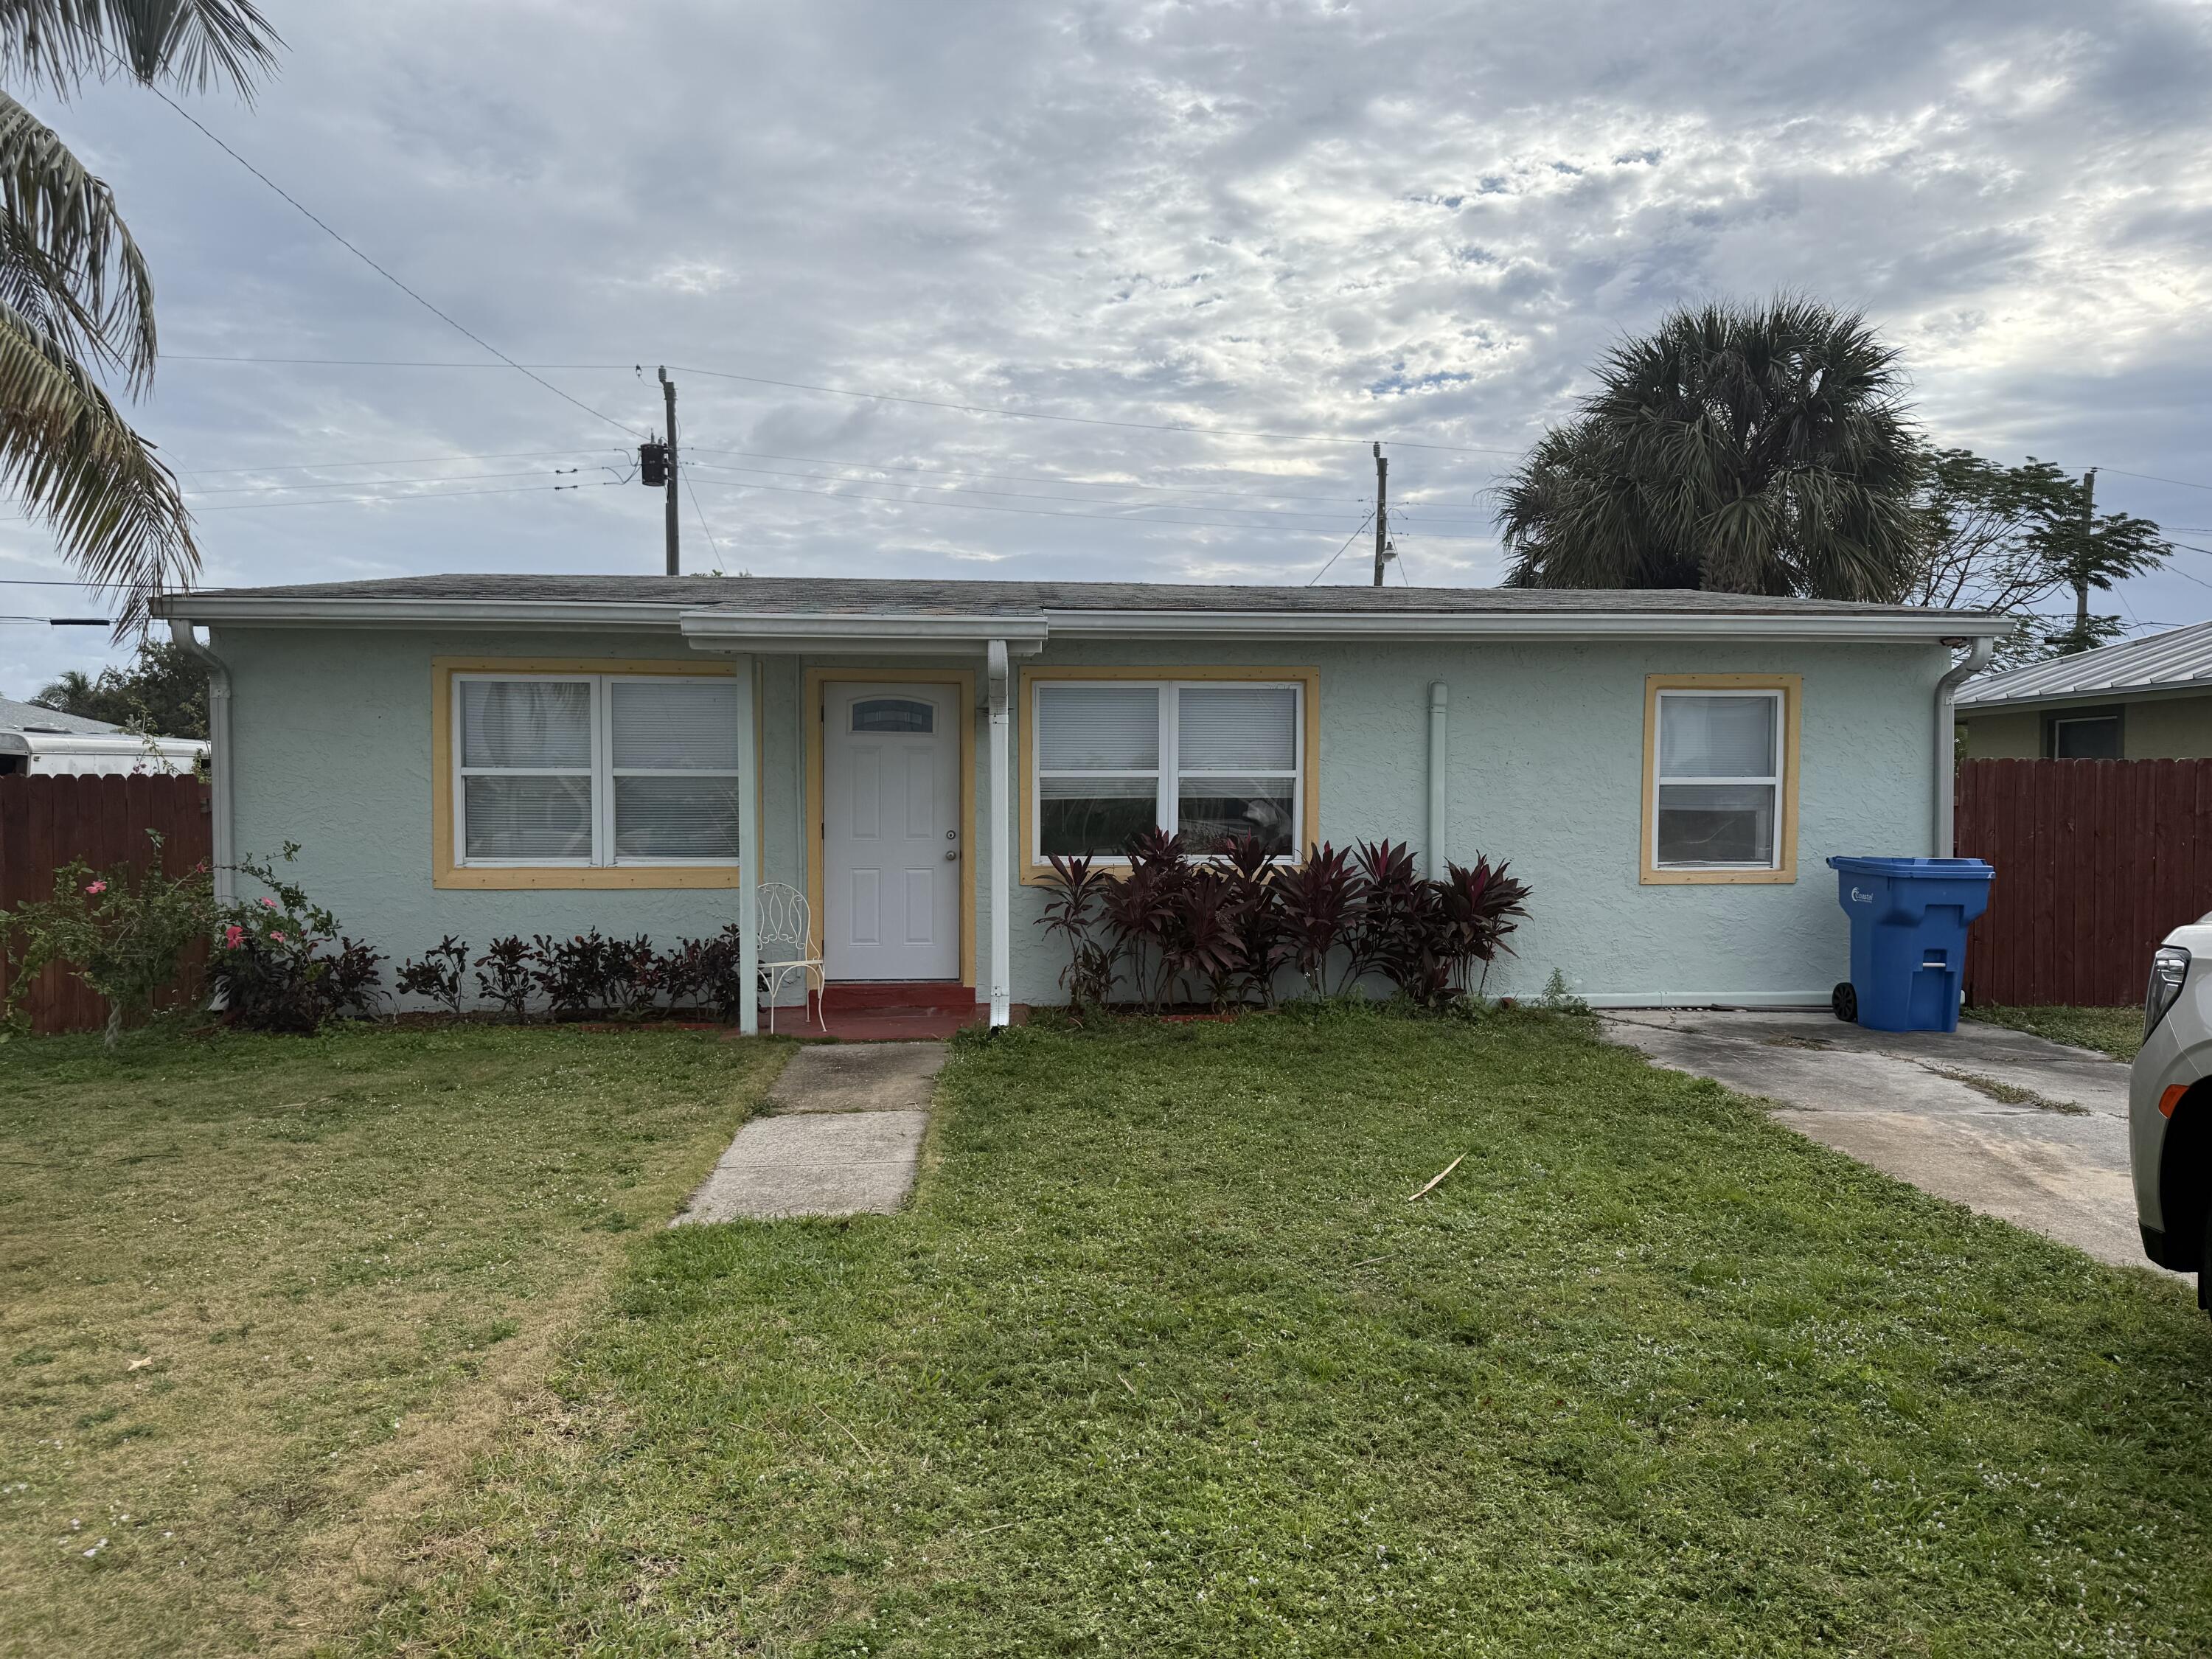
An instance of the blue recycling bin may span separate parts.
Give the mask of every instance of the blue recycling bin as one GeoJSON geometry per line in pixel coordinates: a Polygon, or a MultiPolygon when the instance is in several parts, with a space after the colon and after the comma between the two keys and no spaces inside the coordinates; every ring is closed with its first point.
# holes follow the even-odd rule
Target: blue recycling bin
{"type": "Polygon", "coordinates": [[[1985,910],[1994,868],[1979,859],[1831,856],[1826,862],[1838,873],[1838,899],[1850,920],[1850,978],[1834,988],[1833,1006],[1838,1017],[1879,1030],[1954,1031],[1958,1022],[1968,925],[1985,910]]]}

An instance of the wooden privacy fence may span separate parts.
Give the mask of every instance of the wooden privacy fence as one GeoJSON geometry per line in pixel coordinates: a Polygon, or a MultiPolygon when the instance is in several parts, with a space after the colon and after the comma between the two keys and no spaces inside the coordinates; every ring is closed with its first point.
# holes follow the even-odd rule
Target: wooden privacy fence
{"type": "MultiPolygon", "coordinates": [[[[173,876],[212,856],[208,787],[192,776],[33,775],[0,778],[0,909],[52,896],[55,870],[77,858],[98,870],[144,862],[151,854],[149,830],[162,835],[162,866],[173,876]]],[[[64,969],[49,968],[23,1000],[36,1030],[54,1031],[99,1029],[106,1012],[100,1000],[64,969]]],[[[9,963],[0,956],[0,991],[6,988],[9,963]]]]}
{"type": "Polygon", "coordinates": [[[2212,910],[2212,760],[1967,760],[1957,769],[1954,846],[1959,855],[1984,859],[1996,868],[1988,910],[1970,931],[1966,979],[1966,1000],[1979,1004],[2121,1006],[2142,996],[2151,953],[2170,929],[2212,910]]]}

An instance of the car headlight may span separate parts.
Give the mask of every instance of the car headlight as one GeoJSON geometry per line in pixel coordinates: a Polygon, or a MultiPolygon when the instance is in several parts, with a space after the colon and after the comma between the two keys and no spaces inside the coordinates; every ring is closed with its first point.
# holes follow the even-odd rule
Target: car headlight
{"type": "Polygon", "coordinates": [[[2154,954],[2146,995],[2144,1035],[2147,1040],[2179,996],[2192,959],[2187,949],[2169,945],[2159,948],[2154,954]]]}

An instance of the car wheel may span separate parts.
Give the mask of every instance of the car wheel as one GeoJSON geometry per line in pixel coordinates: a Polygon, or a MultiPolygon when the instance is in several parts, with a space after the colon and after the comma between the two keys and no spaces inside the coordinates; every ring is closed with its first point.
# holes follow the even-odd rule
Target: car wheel
{"type": "Polygon", "coordinates": [[[1832,993],[1832,1007],[1837,1018],[1848,1023],[1856,1023],[1858,1016],[1858,1002],[1855,988],[1851,982],[1847,981],[1837,983],[1832,993]]]}

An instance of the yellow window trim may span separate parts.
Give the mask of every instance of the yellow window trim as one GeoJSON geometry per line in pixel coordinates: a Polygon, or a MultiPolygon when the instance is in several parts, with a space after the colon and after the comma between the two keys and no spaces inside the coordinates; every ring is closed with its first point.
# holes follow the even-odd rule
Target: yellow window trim
{"type": "MultiPolygon", "coordinates": [[[[1142,666],[1058,666],[1023,668],[1019,674],[1018,773],[1015,792],[1019,823],[1021,885],[1041,885],[1053,878],[1050,865],[1037,856],[1030,796],[1033,773],[1030,686],[1040,682],[1127,680],[1152,682],[1200,681],[1297,683],[1303,686],[1301,819],[1308,844],[1318,840],[1320,733],[1319,670],[1312,667],[1293,667],[1157,665],[1142,666]]],[[[1106,866],[1098,873],[1110,877],[1120,874],[1119,866],[1106,866]]]]}
{"type": "MultiPolygon", "coordinates": [[[[455,673],[643,675],[658,677],[734,675],[735,664],[660,659],[440,657],[433,659],[433,887],[454,890],[625,890],[734,889],[743,881],[740,866],[577,867],[573,866],[462,866],[456,862],[453,843],[452,724],[452,684],[455,673]]],[[[761,756],[761,699],[755,697],[756,770],[761,756]]]]}
{"type": "Polygon", "coordinates": [[[808,668],[803,671],[801,717],[805,727],[805,778],[803,835],[806,861],[808,896],[818,939],[825,929],[823,848],[823,781],[826,687],[831,684],[915,684],[953,686],[958,696],[960,836],[960,983],[972,988],[976,982],[975,858],[975,677],[973,671],[915,668],[808,668]]]}
{"type": "Polygon", "coordinates": [[[1638,824],[1640,884],[1787,884],[1796,881],[1797,798],[1801,726],[1802,675],[1678,674],[1647,676],[1642,811],[1638,824]],[[1769,869],[1681,869],[1656,867],[1654,860],[1659,694],[1665,690],[1728,690],[1778,691],[1783,694],[1784,747],[1778,836],[1778,867],[1769,869]]]}

